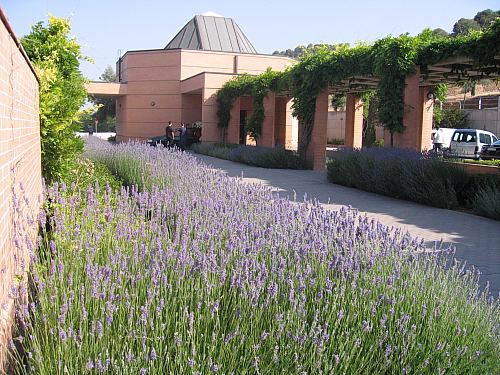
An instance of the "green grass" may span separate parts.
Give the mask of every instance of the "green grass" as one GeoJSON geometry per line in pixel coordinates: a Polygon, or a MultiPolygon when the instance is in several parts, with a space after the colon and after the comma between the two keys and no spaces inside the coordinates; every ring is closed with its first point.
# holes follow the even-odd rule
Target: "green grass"
{"type": "Polygon", "coordinates": [[[464,159],[466,160],[463,160],[464,163],[475,164],[483,165],[494,166],[500,167],[500,159],[484,160],[464,159]]]}

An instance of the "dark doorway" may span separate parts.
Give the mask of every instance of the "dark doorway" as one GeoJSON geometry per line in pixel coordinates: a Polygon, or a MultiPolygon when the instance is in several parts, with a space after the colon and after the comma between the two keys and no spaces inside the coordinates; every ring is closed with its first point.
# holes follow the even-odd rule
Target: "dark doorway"
{"type": "Polygon", "coordinates": [[[245,110],[240,110],[240,117],[239,136],[239,144],[243,144],[242,145],[246,144],[246,133],[245,128],[247,116],[247,111],[245,110]]]}

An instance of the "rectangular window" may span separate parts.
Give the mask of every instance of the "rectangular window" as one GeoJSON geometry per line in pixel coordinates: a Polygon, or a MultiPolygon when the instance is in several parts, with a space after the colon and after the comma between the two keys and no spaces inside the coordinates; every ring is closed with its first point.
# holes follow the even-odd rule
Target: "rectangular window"
{"type": "Polygon", "coordinates": [[[470,143],[476,142],[476,138],[475,134],[470,133],[466,133],[464,134],[465,136],[465,142],[470,143]]]}

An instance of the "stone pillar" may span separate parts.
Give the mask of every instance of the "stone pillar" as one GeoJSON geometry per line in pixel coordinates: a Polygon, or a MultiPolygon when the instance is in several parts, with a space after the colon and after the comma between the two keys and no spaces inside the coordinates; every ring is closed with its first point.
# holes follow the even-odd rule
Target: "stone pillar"
{"type": "Polygon", "coordinates": [[[433,123],[433,118],[434,98],[428,100],[427,96],[430,91],[428,87],[420,87],[419,91],[420,93],[420,104],[421,122],[420,122],[417,134],[417,148],[422,151],[428,150],[432,150],[432,144],[431,135],[433,123]]]}
{"type": "Polygon", "coordinates": [[[275,100],[275,146],[283,147],[284,148],[286,144],[286,107],[287,99],[284,97],[276,97],[275,100]]]}
{"type": "Polygon", "coordinates": [[[292,114],[293,112],[292,106],[293,104],[293,99],[287,99],[286,105],[286,109],[285,134],[285,149],[291,149],[296,150],[298,145],[297,141],[298,137],[298,120],[294,118],[292,114]]]}
{"type": "Polygon", "coordinates": [[[240,107],[241,100],[239,96],[234,102],[230,112],[230,120],[228,125],[227,134],[227,143],[237,144],[239,143],[240,121],[240,107]]]}
{"type": "Polygon", "coordinates": [[[202,122],[203,126],[201,140],[202,142],[211,143],[221,142],[222,139],[221,134],[221,129],[219,129],[217,125],[218,121],[217,114],[217,109],[216,94],[218,89],[214,88],[204,88],[202,91],[202,122]]]}
{"type": "MultiPolygon", "coordinates": [[[[431,136],[433,112],[434,99],[428,99],[429,88],[419,86],[420,78],[420,74],[417,68],[417,73],[406,78],[406,85],[404,93],[405,111],[403,121],[406,128],[402,134],[398,133],[394,134],[394,147],[403,148],[410,148],[421,151],[427,150],[432,148],[431,136]]],[[[389,136],[389,141],[386,145],[390,145],[390,133],[389,136]]]]}
{"type": "Polygon", "coordinates": [[[345,133],[345,146],[352,148],[362,148],[363,121],[363,104],[360,98],[356,98],[354,94],[347,94],[346,103],[346,110],[345,133]]]}
{"type": "Polygon", "coordinates": [[[326,156],[327,128],[328,112],[328,106],[329,102],[328,97],[328,89],[317,95],[316,102],[314,120],[314,124],[311,137],[311,141],[308,148],[307,158],[312,164],[314,170],[325,170],[326,156]]]}
{"type": "Polygon", "coordinates": [[[296,135],[293,134],[293,123],[292,108],[293,101],[288,97],[277,97],[275,101],[276,105],[275,114],[275,146],[279,146],[288,149],[296,149],[296,142],[293,140],[296,139],[296,135]]]}
{"type": "Polygon", "coordinates": [[[272,92],[268,92],[267,96],[263,100],[264,109],[264,113],[265,117],[262,126],[262,133],[258,143],[264,147],[275,147],[275,115],[276,111],[275,104],[275,94],[272,92]]]}

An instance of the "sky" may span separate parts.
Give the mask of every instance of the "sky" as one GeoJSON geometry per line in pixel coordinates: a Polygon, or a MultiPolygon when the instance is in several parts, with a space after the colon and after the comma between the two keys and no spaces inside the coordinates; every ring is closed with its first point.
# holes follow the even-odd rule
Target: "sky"
{"type": "Polygon", "coordinates": [[[93,64],[84,62],[81,66],[82,73],[91,80],[97,80],[108,64],[114,67],[119,55],[131,50],[163,48],[194,15],[211,11],[235,20],[259,53],[269,54],[276,50],[284,50],[311,43],[355,43],[359,41],[371,42],[388,35],[396,36],[405,33],[416,35],[425,28],[441,28],[451,33],[454,23],[461,18],[473,18],[477,12],[486,9],[500,10],[500,0],[416,0],[412,2],[407,0],[374,0],[340,1],[336,0],[240,1],[216,0],[212,1],[194,0],[158,1],[142,0],[0,0],[1,5],[18,38],[29,33],[32,25],[40,21],[47,21],[48,12],[58,17],[71,17],[72,34],[82,44],[83,53],[94,60],[93,64]]]}

